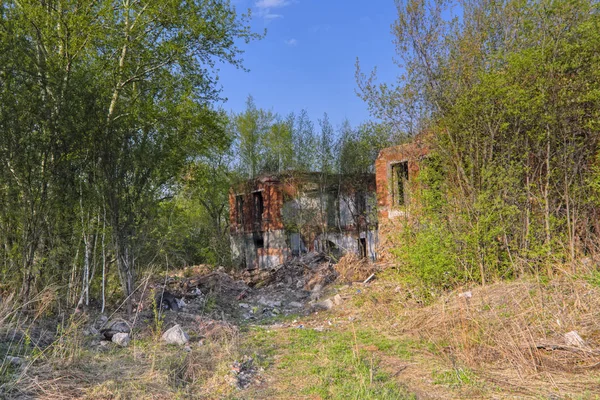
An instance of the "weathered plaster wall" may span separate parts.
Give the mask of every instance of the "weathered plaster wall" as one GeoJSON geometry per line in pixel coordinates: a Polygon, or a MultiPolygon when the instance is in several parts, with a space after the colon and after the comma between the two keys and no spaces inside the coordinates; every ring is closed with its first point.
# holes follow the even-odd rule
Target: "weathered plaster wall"
{"type": "MultiPolygon", "coordinates": [[[[370,193],[366,193],[365,208],[368,215],[357,217],[356,194],[351,185],[324,188],[313,181],[304,181],[295,177],[263,176],[232,189],[229,196],[230,214],[231,247],[234,263],[238,266],[250,269],[259,268],[271,268],[283,263],[289,258],[309,251],[320,250],[328,240],[345,253],[350,252],[360,253],[359,240],[361,235],[365,237],[367,246],[367,256],[376,259],[376,216],[373,209],[375,202],[375,176],[366,177],[370,193]],[[259,219],[255,214],[254,195],[258,192],[262,193],[263,205],[263,212],[259,219]],[[238,208],[236,198],[244,199],[241,214],[238,208]]],[[[336,177],[335,183],[341,180],[336,177]]]]}

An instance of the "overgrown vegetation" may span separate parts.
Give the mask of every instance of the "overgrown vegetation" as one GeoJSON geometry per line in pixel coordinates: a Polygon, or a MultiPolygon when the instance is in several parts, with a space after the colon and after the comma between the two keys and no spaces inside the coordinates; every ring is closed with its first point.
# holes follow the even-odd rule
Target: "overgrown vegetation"
{"type": "Polygon", "coordinates": [[[421,171],[422,204],[413,205],[397,250],[408,277],[418,277],[422,283],[442,288],[472,281],[483,283],[532,273],[551,276],[559,265],[575,266],[576,258],[596,256],[598,239],[597,147],[600,130],[598,123],[600,110],[599,39],[600,16],[597,1],[550,1],[456,2],[409,0],[397,2],[399,16],[393,30],[398,53],[406,70],[397,86],[377,85],[375,75],[365,76],[358,68],[357,77],[363,95],[377,115],[409,132],[427,132],[434,150],[421,171]]]}

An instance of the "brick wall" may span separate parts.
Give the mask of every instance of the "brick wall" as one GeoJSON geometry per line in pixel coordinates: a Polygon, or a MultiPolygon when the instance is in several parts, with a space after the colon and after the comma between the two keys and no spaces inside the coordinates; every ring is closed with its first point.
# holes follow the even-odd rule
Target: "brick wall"
{"type": "MultiPolygon", "coordinates": [[[[395,207],[392,203],[392,165],[402,162],[408,162],[408,174],[409,192],[416,194],[416,178],[418,174],[420,162],[430,151],[423,138],[416,138],[413,142],[384,149],[380,152],[375,164],[378,216],[380,224],[388,219],[393,218],[398,213],[406,212],[406,207],[395,207]]],[[[417,197],[412,197],[410,201],[418,201],[417,197]]]]}

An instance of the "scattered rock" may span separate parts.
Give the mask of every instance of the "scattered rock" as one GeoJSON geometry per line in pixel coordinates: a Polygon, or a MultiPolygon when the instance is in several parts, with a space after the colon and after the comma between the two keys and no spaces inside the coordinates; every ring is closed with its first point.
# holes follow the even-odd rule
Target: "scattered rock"
{"type": "Polygon", "coordinates": [[[342,297],[338,294],[336,294],[332,299],[333,303],[336,305],[340,305],[343,301],[342,297]]]}
{"type": "Polygon", "coordinates": [[[468,292],[460,293],[458,296],[458,297],[468,299],[472,298],[472,296],[473,296],[471,291],[466,291],[468,292]]]}
{"type": "Polygon", "coordinates": [[[253,358],[249,357],[245,357],[245,360],[242,362],[235,361],[232,366],[231,371],[236,378],[234,381],[238,389],[247,389],[252,383],[254,381],[257,374],[257,370],[254,366],[253,362],[253,358]]]}
{"type": "Polygon", "coordinates": [[[329,310],[334,307],[334,302],[330,299],[329,299],[313,304],[313,310],[317,311],[318,310],[329,310]]]}
{"type": "Polygon", "coordinates": [[[184,345],[189,342],[189,337],[186,332],[184,332],[180,325],[177,324],[168,330],[162,335],[162,339],[168,344],[184,345]]]}
{"type": "Polygon", "coordinates": [[[111,345],[112,341],[104,340],[103,340],[99,342],[100,347],[105,348],[106,348],[111,345]]]}
{"type": "Polygon", "coordinates": [[[293,301],[288,304],[290,306],[288,307],[297,308],[302,308],[303,306],[303,304],[299,302],[293,301]]]}
{"type": "Polygon", "coordinates": [[[117,333],[112,336],[112,342],[122,347],[127,347],[130,342],[130,337],[128,333],[117,333]]]}
{"type": "Polygon", "coordinates": [[[22,366],[24,363],[24,359],[19,357],[10,356],[6,356],[6,360],[9,364],[13,366],[18,367],[22,366]]]}
{"type": "Polygon", "coordinates": [[[83,330],[84,337],[85,336],[96,336],[100,334],[100,331],[93,326],[91,326],[83,330]]]}
{"type": "Polygon", "coordinates": [[[241,308],[248,309],[250,308],[250,305],[246,303],[239,303],[239,305],[241,308]]]}
{"type": "Polygon", "coordinates": [[[104,326],[108,321],[108,317],[104,315],[100,315],[95,321],[93,327],[99,330],[104,327],[104,326]]]}
{"type": "Polygon", "coordinates": [[[565,343],[570,346],[577,347],[587,347],[587,345],[583,339],[581,337],[576,331],[567,332],[564,336],[565,343]]]}
{"type": "Polygon", "coordinates": [[[107,328],[100,329],[100,332],[106,339],[111,340],[114,335],[118,333],[125,333],[130,334],[131,330],[129,323],[123,320],[119,320],[113,322],[109,324],[107,328]]]}
{"type": "Polygon", "coordinates": [[[319,284],[318,284],[313,287],[313,288],[310,295],[310,299],[313,301],[317,300],[321,297],[322,291],[322,286],[319,284]]]}

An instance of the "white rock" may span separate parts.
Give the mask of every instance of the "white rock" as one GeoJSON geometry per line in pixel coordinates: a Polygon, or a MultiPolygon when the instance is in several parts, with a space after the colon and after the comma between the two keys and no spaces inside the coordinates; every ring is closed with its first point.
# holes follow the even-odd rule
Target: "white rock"
{"type": "Polygon", "coordinates": [[[457,296],[463,298],[468,299],[472,298],[472,292],[470,291],[466,291],[468,292],[461,293],[457,296]]]}
{"type": "Polygon", "coordinates": [[[570,346],[577,347],[587,347],[586,343],[585,342],[576,331],[573,331],[569,332],[564,335],[565,343],[570,346]]]}
{"type": "Polygon", "coordinates": [[[289,303],[289,307],[296,308],[301,308],[303,307],[302,303],[294,301],[293,301],[289,303]]]}
{"type": "Polygon", "coordinates": [[[111,340],[115,343],[122,347],[127,347],[130,341],[130,337],[128,333],[117,333],[113,335],[111,340]]]}
{"type": "Polygon", "coordinates": [[[186,332],[182,329],[180,325],[177,324],[168,330],[162,335],[162,339],[169,344],[186,345],[189,341],[189,337],[186,332]]]}

